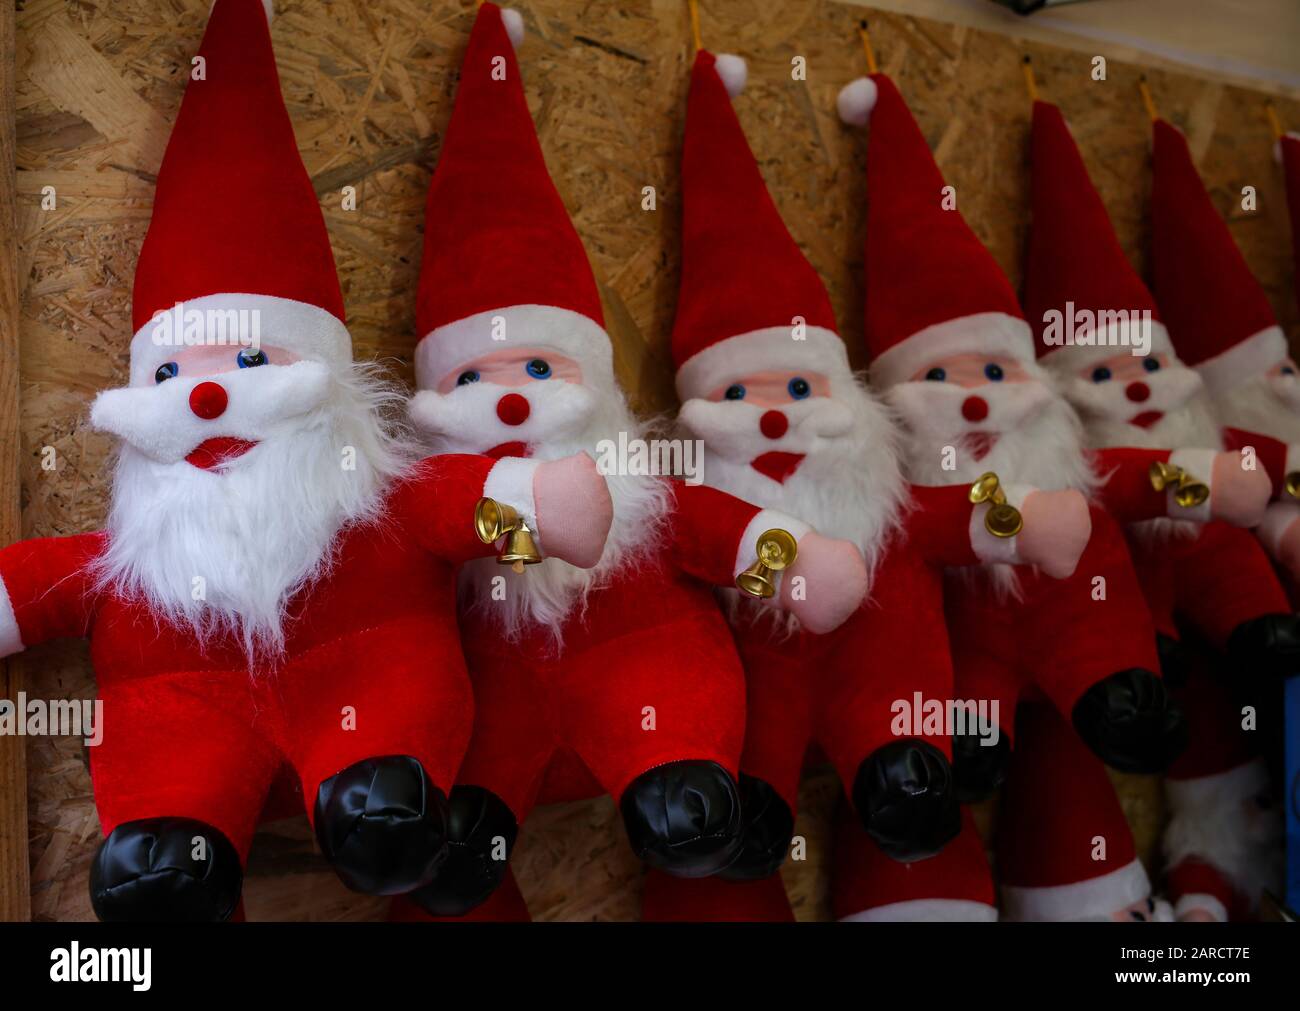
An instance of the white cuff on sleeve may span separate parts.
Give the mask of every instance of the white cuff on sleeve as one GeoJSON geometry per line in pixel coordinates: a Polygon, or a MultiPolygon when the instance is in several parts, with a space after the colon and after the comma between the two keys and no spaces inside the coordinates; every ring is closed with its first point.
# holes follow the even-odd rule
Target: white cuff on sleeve
{"type": "MultiPolygon", "coordinates": [[[[985,564],[1018,564],[1021,560],[1019,555],[1018,536],[998,537],[990,533],[984,525],[985,516],[992,507],[993,503],[982,503],[972,508],[970,523],[970,542],[975,555],[985,564]]],[[[1006,503],[1020,510],[1026,497],[1038,489],[1029,485],[1004,485],[1002,489],[1006,497],[1006,503]]]]}
{"type": "Polygon", "coordinates": [[[518,457],[507,457],[498,461],[490,470],[484,484],[483,495],[514,508],[521,515],[540,543],[541,533],[538,529],[533,483],[539,461],[518,457]]]}
{"type": "Polygon", "coordinates": [[[1189,449],[1184,448],[1175,450],[1171,455],[1169,461],[1173,465],[1180,467],[1191,476],[1211,489],[1211,494],[1201,505],[1189,508],[1178,505],[1175,499],[1176,489],[1171,487],[1166,490],[1166,513],[1169,517],[1203,523],[1209,522],[1212,517],[1212,509],[1211,505],[1213,493],[1212,479],[1213,463],[1219,452],[1212,449],[1189,449]]]}
{"type": "Polygon", "coordinates": [[[25,648],[7,588],[0,581],[0,657],[8,656],[21,651],[25,648]]]}
{"type": "Polygon", "coordinates": [[[1211,895],[1202,893],[1189,893],[1180,897],[1173,907],[1176,918],[1180,918],[1189,911],[1200,909],[1212,915],[1217,922],[1228,922],[1228,911],[1219,899],[1211,895]]]}
{"type": "Polygon", "coordinates": [[[779,511],[765,509],[756,514],[746,527],[741,537],[733,570],[733,579],[755,562],[757,556],[756,547],[759,537],[766,531],[773,528],[781,528],[790,533],[798,542],[812,529],[807,523],[779,511]]]}

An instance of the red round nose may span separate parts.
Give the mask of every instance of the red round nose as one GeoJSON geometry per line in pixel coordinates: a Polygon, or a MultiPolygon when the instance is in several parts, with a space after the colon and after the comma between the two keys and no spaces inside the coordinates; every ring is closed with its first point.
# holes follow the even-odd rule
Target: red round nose
{"type": "Polygon", "coordinates": [[[1137,381],[1129,384],[1126,388],[1125,392],[1128,399],[1133,402],[1138,403],[1144,402],[1149,399],[1151,391],[1145,382],[1137,381]]]}
{"type": "Polygon", "coordinates": [[[968,421],[977,422],[984,420],[988,416],[989,410],[987,402],[980,396],[969,396],[964,401],[961,409],[963,417],[968,421]]]}
{"type": "Polygon", "coordinates": [[[228,406],[228,394],[222,386],[214,382],[206,381],[195,386],[191,391],[189,398],[189,404],[193,413],[201,419],[212,420],[222,415],[228,406]]]}
{"type": "Polygon", "coordinates": [[[787,417],[781,412],[776,410],[768,410],[760,417],[760,429],[763,435],[771,439],[779,439],[787,432],[789,425],[787,417]]]}
{"type": "Polygon", "coordinates": [[[499,400],[497,407],[497,415],[504,424],[515,426],[524,423],[530,415],[530,405],[527,399],[520,394],[512,393],[504,396],[499,400]]]}

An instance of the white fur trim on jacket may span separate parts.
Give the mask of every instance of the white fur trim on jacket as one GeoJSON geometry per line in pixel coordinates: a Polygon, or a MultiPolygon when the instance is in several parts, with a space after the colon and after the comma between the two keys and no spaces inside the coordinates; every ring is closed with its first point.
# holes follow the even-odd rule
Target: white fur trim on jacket
{"type": "MultiPolygon", "coordinates": [[[[1095,344],[1078,344],[1053,346],[1041,356],[1038,362],[1059,375],[1071,374],[1087,367],[1095,362],[1126,352],[1133,352],[1135,345],[1129,335],[1133,327],[1128,321],[1116,321],[1107,325],[1104,330],[1104,337],[1095,344]]],[[[1176,353],[1165,326],[1153,318],[1150,322],[1150,340],[1149,355],[1164,353],[1176,357],[1176,353]]]]}
{"type": "Polygon", "coordinates": [[[1165,778],[1165,788],[1170,808],[1178,808],[1227,791],[1236,797],[1245,798],[1255,795],[1268,787],[1269,779],[1265,764],[1256,758],[1220,773],[1188,779],[1165,778]]]}
{"type": "Polygon", "coordinates": [[[873,381],[881,390],[909,380],[927,363],[953,355],[971,352],[1009,355],[1027,363],[1035,361],[1033,336],[1029,326],[1023,319],[1000,312],[983,312],[948,320],[925,328],[909,336],[880,355],[871,363],[870,372],[873,381]]]}
{"type": "Polygon", "coordinates": [[[497,351],[535,347],[554,350],[579,361],[584,370],[597,369],[613,383],[612,346],[605,330],[591,318],[571,310],[546,305],[524,304],[491,309],[436,328],[421,338],[415,350],[415,376],[417,389],[435,389],[442,379],[475,359],[497,351]]]}
{"type": "Polygon", "coordinates": [[[1207,912],[1218,922],[1228,922],[1228,910],[1219,899],[1211,895],[1202,893],[1189,893],[1179,898],[1173,907],[1175,917],[1179,919],[1187,913],[1194,910],[1201,910],[1207,912]]]}
{"type": "Polygon", "coordinates": [[[0,657],[8,656],[21,651],[25,648],[8,591],[4,584],[0,581],[0,657]]]}
{"type": "MultiPolygon", "coordinates": [[[[986,564],[1019,564],[1022,560],[1019,553],[1019,536],[1003,538],[992,535],[985,526],[984,518],[992,507],[992,503],[982,503],[972,508],[969,526],[971,547],[976,556],[986,564]]],[[[1020,509],[1026,497],[1037,489],[1028,485],[1005,485],[1003,489],[1008,504],[1020,509]]]]}
{"type": "Polygon", "coordinates": [[[1222,396],[1244,381],[1260,376],[1287,357],[1289,351],[1285,336],[1278,325],[1272,325],[1239,342],[1234,346],[1195,366],[1213,397],[1222,396]]]}
{"type": "Polygon", "coordinates": [[[770,327],[738,334],[712,344],[687,359],[677,370],[676,387],[680,400],[705,399],[723,384],[745,375],[770,370],[804,370],[832,375],[851,374],[845,343],[837,334],[823,327],[807,326],[801,339],[797,339],[793,322],[790,326],[770,327]]]}
{"type": "MultiPolygon", "coordinates": [[[[764,509],[757,513],[747,525],[741,537],[733,570],[733,578],[737,576],[757,560],[756,546],[759,538],[766,531],[773,528],[781,528],[793,535],[796,541],[801,540],[812,529],[808,524],[794,517],[776,510],[764,509]]],[[[781,573],[778,573],[778,586],[781,573]]]]}
{"type": "Polygon", "coordinates": [[[483,487],[483,495],[517,510],[534,534],[540,546],[541,534],[538,525],[533,483],[540,461],[515,457],[505,457],[497,462],[489,471],[483,487]]]}
{"type": "Polygon", "coordinates": [[[1100,876],[1059,886],[1031,887],[1002,886],[1003,919],[1009,921],[1067,921],[1107,917],[1115,911],[1148,898],[1150,894],[1150,883],[1141,862],[1136,859],[1123,867],[1100,876]]]}
{"type": "Polygon", "coordinates": [[[130,386],[154,386],[157,368],[173,359],[178,351],[201,344],[231,347],[232,357],[240,348],[271,346],[287,349],[305,360],[322,362],[334,370],[346,369],[352,360],[351,336],[341,320],[318,306],[275,296],[224,292],[186,300],[165,310],[169,318],[164,322],[158,312],[132,336],[130,386]],[[184,343],[185,318],[192,312],[203,313],[203,336],[184,343]]]}
{"type": "Polygon", "coordinates": [[[1166,513],[1169,517],[1201,523],[1209,522],[1212,517],[1213,485],[1212,480],[1213,465],[1218,451],[1210,449],[1180,448],[1171,453],[1169,462],[1184,469],[1187,473],[1210,488],[1210,496],[1198,506],[1188,507],[1179,506],[1175,499],[1176,489],[1171,487],[1166,490],[1166,513]]]}
{"type": "Polygon", "coordinates": [[[1293,501],[1283,500],[1271,503],[1266,509],[1263,520],[1255,530],[1256,535],[1270,556],[1276,559],[1280,549],[1280,543],[1283,536],[1293,523],[1300,519],[1300,504],[1293,501]]]}
{"type": "Polygon", "coordinates": [[[934,898],[903,901],[864,910],[841,918],[839,922],[995,922],[998,918],[997,909],[984,903],[971,900],[945,899],[934,898]]]}

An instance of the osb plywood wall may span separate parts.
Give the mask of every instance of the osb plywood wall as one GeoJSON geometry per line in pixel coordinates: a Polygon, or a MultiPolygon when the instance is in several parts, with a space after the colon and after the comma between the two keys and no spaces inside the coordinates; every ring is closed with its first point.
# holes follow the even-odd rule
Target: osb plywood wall
{"type": "MultiPolygon", "coordinates": [[[[18,118],[23,516],[27,536],[91,530],[104,519],[109,442],[86,426],[87,403],[97,389],[126,382],[131,277],[150,214],[153,182],[210,0],[26,0],[18,16],[18,118]],[[42,448],[55,447],[57,469],[41,469],[42,448]],[[40,207],[46,186],[54,187],[55,209],[40,207]]],[[[530,102],[552,172],[589,250],[604,296],[619,372],[637,406],[649,412],[673,407],[665,350],[675,300],[678,224],[676,169],[691,44],[684,0],[519,0],[530,35],[520,54],[530,102]],[[657,211],[641,210],[642,187],[657,188],[657,211]]],[[[281,79],[303,155],[325,209],[359,355],[385,358],[408,380],[425,188],[449,114],[472,5],[456,0],[284,0],[273,29],[281,79]],[[342,187],[356,186],[356,210],[342,210],[342,187]]],[[[1019,60],[1030,51],[1044,96],[1062,104],[1130,255],[1142,262],[1148,127],[1136,94],[1139,67],[1110,63],[1106,82],[1091,81],[1087,56],[931,22],[871,14],[876,52],[913,107],[966,216],[1006,269],[1017,279],[1025,230],[1027,104],[1019,60]]],[[[859,365],[861,229],[865,143],[834,117],[835,91],[864,67],[855,27],[864,10],[821,0],[702,0],[705,45],[747,57],[751,83],[735,105],[777,202],[796,238],[826,280],[859,365]],[[791,80],[791,58],[806,57],[808,81],[791,80]]],[[[1160,110],[1186,129],[1213,194],[1293,338],[1298,329],[1283,199],[1260,94],[1157,71],[1150,82],[1160,110]],[[1257,187],[1259,210],[1243,213],[1238,196],[1245,185],[1257,187]]],[[[523,832],[515,867],[538,918],[633,918],[640,876],[618,829],[611,801],[541,810],[523,832]]],[[[40,919],[87,918],[87,866],[99,836],[82,746],[76,739],[35,739],[28,743],[33,912],[40,919]]],[[[257,837],[246,895],[250,918],[374,918],[384,904],[347,894],[318,859],[303,819],[273,825],[257,837]]],[[[810,859],[786,871],[800,918],[827,916],[823,859],[837,786],[825,772],[808,780],[799,830],[809,838],[810,859]]],[[[29,692],[42,697],[92,697],[93,679],[82,644],[40,649],[28,662],[29,692]]],[[[1159,819],[1158,783],[1131,777],[1120,784],[1144,854],[1151,856],[1159,819]]],[[[1300,102],[1278,102],[1282,122],[1300,127],[1300,102]]],[[[239,199],[234,181],[212,200],[239,199]]]]}

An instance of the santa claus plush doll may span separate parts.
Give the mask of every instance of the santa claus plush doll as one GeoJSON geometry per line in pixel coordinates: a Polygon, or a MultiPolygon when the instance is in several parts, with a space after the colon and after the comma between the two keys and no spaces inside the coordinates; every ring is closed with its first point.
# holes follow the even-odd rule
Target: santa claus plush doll
{"type": "Polygon", "coordinates": [[[1282,880],[1282,819],[1269,780],[1266,764],[1256,753],[1254,735],[1243,730],[1241,712],[1229,691],[1202,662],[1197,662],[1175,694],[1187,717],[1194,744],[1167,770],[1165,793],[1169,822],[1161,839],[1165,865],[1165,889],[1179,920],[1233,921],[1253,919],[1266,888],[1277,893],[1282,880]]]}
{"type": "Polygon", "coordinates": [[[1154,898],[1148,876],[1136,854],[1133,837],[1107,771],[1052,708],[1033,703],[1022,706],[1017,721],[1017,740],[1000,805],[996,833],[996,869],[1000,887],[1002,919],[1010,921],[1171,921],[1174,915],[1167,901],[1154,898]]]}
{"type": "MultiPolygon", "coordinates": [[[[1098,494],[1101,486],[1094,458],[1085,450],[1079,419],[1035,360],[1033,336],[1006,277],[950,201],[929,147],[892,80],[881,73],[846,85],[839,97],[840,114],[848,123],[870,124],[866,265],[866,338],[872,357],[871,376],[904,423],[903,456],[908,475],[920,484],[969,484],[990,470],[1002,478],[1006,500],[1015,505],[1025,485],[1098,494]]],[[[1118,524],[1107,511],[1093,505],[1091,538],[1073,578],[1057,581],[1000,567],[991,573],[958,574],[950,580],[947,615],[961,697],[999,700],[1004,742],[1011,744],[1015,703],[1031,686],[1050,700],[1098,755],[1114,767],[1138,772],[1159,770],[1185,745],[1185,728],[1159,677],[1154,630],[1118,524]]],[[[1105,485],[1105,505],[1126,515],[1163,515],[1169,500],[1150,486],[1146,468],[1169,454],[1137,451],[1123,454],[1106,468],[1123,470],[1105,485]]],[[[1003,766],[971,737],[960,737],[964,788],[971,796],[992,789],[1003,766]]]]}
{"type": "MultiPolygon", "coordinates": [[[[1154,299],[1127,261],[1059,108],[1041,101],[1034,103],[1032,133],[1033,222],[1027,256],[1024,301],[1027,315],[1038,334],[1037,353],[1083,418],[1088,442],[1101,449],[1102,462],[1127,447],[1175,447],[1168,459],[1168,514],[1127,524],[1135,565],[1159,631],[1165,665],[1178,662],[1176,618],[1194,626],[1214,646],[1245,667],[1281,651],[1299,628],[1265,553],[1247,529],[1260,521],[1272,490],[1267,473],[1237,452],[1226,452],[1212,404],[1199,373],[1179,359],[1154,299]],[[1082,312],[1096,322],[1073,343],[1054,344],[1062,316],[1076,318],[1082,312]],[[1190,482],[1198,486],[1204,503],[1179,505],[1190,482]]],[[[1187,254],[1161,247],[1156,261],[1187,254]]]]}
{"type": "Polygon", "coordinates": [[[473,704],[455,621],[453,566],[491,551],[474,532],[473,507],[485,493],[527,512],[553,554],[580,562],[601,544],[610,519],[607,492],[591,464],[518,464],[504,484],[500,463],[485,457],[451,457],[414,463],[387,415],[396,398],[371,369],[354,364],[328,237],[280,95],[266,12],[260,0],[217,0],[200,49],[207,74],[190,82],[160,171],[153,217],[135,276],[129,386],[99,394],[90,415],[93,425],[122,439],[104,532],[21,542],[0,550],[0,652],[8,654],[59,636],[88,636],[105,718],[103,741],[89,757],[104,840],[91,866],[92,903],[101,920],[223,920],[236,910],[250,840],[273,778],[287,765],[299,781],[321,848],[349,888],[388,895],[426,884],[447,852],[447,794],[469,737],[473,704]]]}
{"type": "Polygon", "coordinates": [[[953,673],[942,615],[942,568],[990,561],[1035,562],[1062,575],[1071,572],[1089,532],[1086,505],[1078,492],[1028,494],[1020,536],[995,538],[982,523],[990,505],[972,506],[969,487],[910,489],[902,478],[889,416],[851,369],[825,288],[784,227],[730,103],[745,79],[745,64],[739,57],[698,52],[688,102],[682,164],[683,224],[682,281],[672,341],[683,430],[705,446],[705,481],[743,498],[810,518],[820,529],[854,541],[872,564],[868,600],[843,626],[829,635],[813,636],[795,620],[775,621],[729,591],[728,608],[746,676],[749,715],[742,766],[747,841],[740,857],[723,874],[733,886],[646,879],[646,918],[743,918],[786,909],[777,871],[789,846],[804,755],[814,746],[834,764],[864,831],[890,859],[913,861],[934,855],[961,826],[949,765],[951,729],[946,719],[922,719],[925,703],[947,716],[953,673]]]}
{"type": "Polygon", "coordinates": [[[575,779],[617,799],[629,839],[638,856],[674,875],[708,876],[733,862],[741,843],[741,800],[735,777],[744,727],[744,684],[729,631],[712,595],[712,585],[729,585],[758,561],[757,542],[777,543],[774,568],[786,567],[770,598],[816,630],[834,628],[860,603],[866,585],[863,558],[851,543],[831,541],[789,515],[752,506],[709,488],[637,473],[616,458],[616,447],[648,439],[617,385],[597,287],[578,236],[549,177],[525,99],[514,47],[523,35],[518,15],[489,3],[480,7],[464,58],[456,103],[430,190],[417,312],[416,393],[410,411],[437,451],[484,451],[525,478],[538,461],[585,451],[607,460],[614,515],[609,541],[591,572],[553,563],[517,573],[486,560],[461,570],[462,631],[478,708],[473,739],[451,798],[454,854],[432,886],[412,895],[430,914],[461,915],[486,899],[503,879],[518,826],[539,799],[547,771],[561,765],[575,779]]]}

